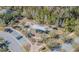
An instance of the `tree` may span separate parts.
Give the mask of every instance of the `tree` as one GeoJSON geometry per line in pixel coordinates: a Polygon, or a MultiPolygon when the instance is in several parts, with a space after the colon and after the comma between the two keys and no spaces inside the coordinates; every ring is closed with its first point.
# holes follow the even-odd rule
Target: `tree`
{"type": "Polygon", "coordinates": [[[65,24],[65,30],[70,31],[68,32],[72,32],[75,31],[76,21],[74,18],[68,18],[70,19],[66,19],[65,24]]]}

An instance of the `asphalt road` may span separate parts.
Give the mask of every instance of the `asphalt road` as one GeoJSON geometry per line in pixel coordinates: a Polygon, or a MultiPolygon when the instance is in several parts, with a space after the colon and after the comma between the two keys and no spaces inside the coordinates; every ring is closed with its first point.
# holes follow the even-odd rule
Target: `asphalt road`
{"type": "Polygon", "coordinates": [[[21,52],[25,51],[20,44],[15,37],[10,34],[6,32],[0,32],[0,37],[5,38],[3,39],[11,43],[9,45],[9,50],[13,52],[21,52]]]}
{"type": "MultiPolygon", "coordinates": [[[[5,38],[3,39],[11,43],[9,45],[9,50],[13,52],[25,52],[27,50],[22,46],[25,45],[28,43],[31,45],[30,51],[32,52],[36,51],[40,51],[39,50],[43,45],[38,46],[37,43],[37,41],[33,46],[29,39],[24,36],[23,34],[16,30],[12,28],[9,28],[13,30],[13,32],[12,33],[4,32],[0,32],[0,37],[5,38]],[[16,35],[17,37],[19,35],[23,36],[23,38],[19,40],[16,39],[16,35]]],[[[28,47],[27,46],[27,48],[28,48],[28,47]]]]}

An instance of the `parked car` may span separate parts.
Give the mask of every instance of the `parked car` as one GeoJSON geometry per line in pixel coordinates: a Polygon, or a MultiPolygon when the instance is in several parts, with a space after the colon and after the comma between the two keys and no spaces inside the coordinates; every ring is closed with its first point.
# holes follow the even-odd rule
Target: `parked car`
{"type": "Polygon", "coordinates": [[[33,36],[34,36],[36,35],[30,32],[28,34],[29,39],[30,38],[33,36]]]}
{"type": "Polygon", "coordinates": [[[29,27],[31,26],[28,25],[24,26],[24,28],[31,28],[29,27]]]}
{"type": "Polygon", "coordinates": [[[13,29],[7,28],[3,31],[11,33],[14,31],[12,30],[13,29]]]}
{"type": "Polygon", "coordinates": [[[44,31],[39,29],[36,29],[37,34],[38,32],[43,33],[49,34],[48,33],[50,32],[48,30],[44,31]]]}
{"type": "Polygon", "coordinates": [[[17,36],[19,37],[15,37],[19,40],[24,37],[22,36],[17,36]]]}
{"type": "Polygon", "coordinates": [[[54,51],[60,51],[61,50],[61,46],[62,45],[58,44],[54,46],[54,48],[53,46],[51,50],[54,51]]]}

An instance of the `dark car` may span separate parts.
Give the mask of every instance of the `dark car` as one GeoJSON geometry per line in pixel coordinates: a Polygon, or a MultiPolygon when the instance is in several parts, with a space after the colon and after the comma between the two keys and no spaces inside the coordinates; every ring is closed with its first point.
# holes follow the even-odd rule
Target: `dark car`
{"type": "Polygon", "coordinates": [[[16,16],[15,15],[15,19],[20,20],[24,18],[24,16],[20,15],[16,16]]]}
{"type": "Polygon", "coordinates": [[[3,47],[8,48],[8,45],[6,43],[2,43],[1,45],[0,43],[0,48],[2,49],[5,48],[3,47]]]}
{"type": "Polygon", "coordinates": [[[24,26],[24,28],[31,28],[29,27],[31,26],[28,25],[24,26]]]}
{"type": "Polygon", "coordinates": [[[15,37],[19,40],[24,37],[22,36],[17,36],[19,37],[15,37]]]}
{"type": "Polygon", "coordinates": [[[36,29],[37,34],[38,32],[43,33],[49,34],[48,33],[50,32],[48,30],[44,31],[39,29],[36,29]]]}
{"type": "Polygon", "coordinates": [[[28,32],[28,36],[30,39],[33,35],[34,36],[36,35],[34,34],[30,32],[29,34],[28,32]]]}
{"type": "Polygon", "coordinates": [[[61,45],[59,44],[56,45],[50,49],[53,51],[55,50],[58,51],[61,49],[61,45]]]}
{"type": "Polygon", "coordinates": [[[3,31],[11,33],[14,31],[8,28],[3,31]]]}
{"type": "Polygon", "coordinates": [[[65,39],[65,43],[71,43],[72,45],[73,39],[71,38],[66,40],[65,39]]]}
{"type": "Polygon", "coordinates": [[[43,33],[45,31],[38,29],[36,29],[36,32],[40,32],[43,33]]]}

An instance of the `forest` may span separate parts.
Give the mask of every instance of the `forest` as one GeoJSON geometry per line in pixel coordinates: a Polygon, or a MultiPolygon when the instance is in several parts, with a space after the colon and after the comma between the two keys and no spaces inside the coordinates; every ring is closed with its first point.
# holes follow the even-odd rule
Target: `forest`
{"type": "Polygon", "coordinates": [[[79,30],[79,7],[74,6],[76,7],[70,6],[71,7],[67,6],[8,6],[6,7],[7,6],[1,7],[0,6],[1,11],[3,9],[7,9],[3,11],[9,11],[6,13],[0,13],[0,23],[2,23],[6,25],[8,25],[14,22],[16,17],[18,16],[21,17],[19,16],[26,17],[29,19],[34,20],[37,22],[42,24],[55,25],[61,28],[65,28],[65,30],[70,32],[77,31],[77,33],[79,33],[78,28],[79,30]],[[13,13],[11,12],[16,11],[13,13]]]}

